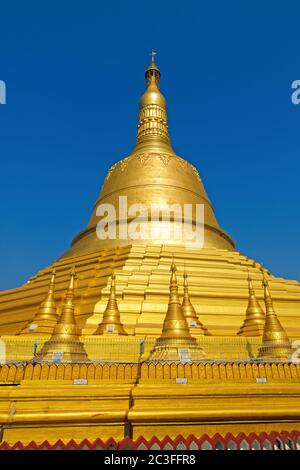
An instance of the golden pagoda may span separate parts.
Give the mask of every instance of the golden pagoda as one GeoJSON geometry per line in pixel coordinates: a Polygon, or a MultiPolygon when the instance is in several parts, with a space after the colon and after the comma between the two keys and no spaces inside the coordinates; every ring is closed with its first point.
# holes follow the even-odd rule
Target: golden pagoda
{"type": "Polygon", "coordinates": [[[39,334],[43,335],[47,334],[52,333],[58,319],[57,309],[54,298],[55,280],[56,271],[54,267],[52,270],[49,288],[48,292],[45,299],[44,299],[32,321],[30,321],[28,325],[20,331],[19,335],[32,334],[36,335],[39,334]]]}
{"type": "Polygon", "coordinates": [[[300,283],[276,277],[264,268],[269,287],[263,286],[267,313],[265,318],[251,283],[261,277],[261,264],[238,252],[232,239],[219,225],[198,170],[173,150],[169,135],[166,101],[160,89],[161,74],[152,54],[152,62],[146,70],[146,90],[140,100],[136,143],[131,153],[109,169],[87,227],[76,236],[67,252],[20,287],[0,293],[0,344],[7,357],[0,365],[0,399],[0,437],[11,446],[19,440],[25,445],[32,441],[39,445],[46,439],[51,447],[58,441],[69,442],[121,440],[126,438],[151,440],[155,435],[158,439],[221,434],[292,432],[300,430],[300,369],[296,347],[293,361],[289,360],[291,344],[300,338],[300,283]],[[284,348],[266,345],[270,339],[284,339],[284,348]],[[192,304],[189,296],[186,272],[192,280],[192,304]],[[274,312],[269,288],[282,326],[274,312]],[[192,235],[199,236],[198,245],[193,245],[192,235]],[[115,292],[115,275],[118,282],[118,299],[115,292]],[[149,214],[153,215],[149,232],[149,214]],[[252,280],[245,282],[250,271],[252,280]],[[76,266],[76,291],[74,284],[76,266]]]}
{"type": "MultiPolygon", "coordinates": [[[[170,143],[167,121],[166,101],[159,88],[160,71],[153,61],[146,70],[147,89],[140,101],[140,105],[136,145],[130,155],[113,165],[108,172],[87,227],[75,237],[69,250],[55,262],[56,272],[56,299],[60,299],[68,284],[68,272],[75,263],[79,279],[78,294],[77,322],[85,335],[93,334],[97,328],[106,305],[111,274],[115,271],[118,277],[123,326],[129,335],[160,335],[168,302],[168,272],[173,255],[178,271],[182,272],[184,264],[193,278],[193,305],[202,322],[214,336],[235,336],[244,318],[245,303],[249,296],[244,280],[249,268],[254,279],[260,275],[261,265],[238,252],[231,237],[220,228],[201,179],[196,168],[183,158],[176,155],[170,143]],[[116,238],[99,239],[96,230],[101,217],[97,215],[97,207],[102,204],[112,204],[119,214],[120,197],[126,195],[128,207],[138,202],[150,208],[153,203],[165,208],[177,204],[204,204],[204,246],[198,250],[187,248],[186,240],[176,241],[157,230],[157,237],[147,240],[126,238],[125,227],[131,217],[125,215],[118,220],[116,238]]],[[[38,309],[48,292],[48,275],[52,268],[47,267],[35,275],[21,287],[0,293],[0,335],[15,335],[32,323],[38,309]]],[[[299,315],[300,297],[299,282],[270,276],[269,281],[279,313],[291,339],[300,337],[299,315]]],[[[170,225],[177,226],[183,223],[174,219],[170,225]]]]}
{"type": "Polygon", "coordinates": [[[292,349],[291,344],[286,332],[280,322],[274,310],[272,298],[268,287],[268,283],[264,276],[263,280],[264,296],[266,311],[266,317],[263,334],[263,342],[258,355],[269,360],[289,360],[292,354],[292,349]]]}
{"type": "Polygon", "coordinates": [[[188,276],[186,272],[184,272],[184,295],[182,303],[183,313],[184,311],[185,318],[189,327],[192,331],[194,335],[210,335],[208,330],[200,321],[198,317],[190,299],[188,284],[188,276]]]}
{"type": "Polygon", "coordinates": [[[249,298],[248,305],[246,311],[246,317],[240,329],[237,334],[244,336],[261,336],[263,333],[266,319],[265,314],[256,297],[252,279],[249,272],[248,276],[248,280],[249,298]]]}
{"type": "Polygon", "coordinates": [[[123,325],[120,319],[120,313],[118,307],[116,296],[116,278],[114,274],[111,277],[111,286],[109,299],[106,308],[104,312],[102,321],[99,325],[94,335],[112,334],[115,335],[127,335],[123,325]]]}
{"type": "Polygon", "coordinates": [[[173,261],[171,267],[170,295],[167,313],[164,322],[161,336],[156,341],[155,346],[150,356],[150,360],[165,361],[174,361],[179,360],[183,361],[198,360],[204,356],[203,352],[197,343],[196,339],[191,336],[183,308],[179,301],[177,280],[176,273],[176,267],[173,261]]]}
{"type": "Polygon", "coordinates": [[[36,355],[35,359],[47,361],[56,360],[60,362],[66,362],[75,361],[79,362],[88,360],[83,344],[80,340],[74,312],[75,309],[73,301],[74,297],[74,281],[76,274],[74,267],[70,273],[70,281],[63,306],[61,315],[58,319],[52,335],[48,341],[46,341],[40,352],[36,355]]]}

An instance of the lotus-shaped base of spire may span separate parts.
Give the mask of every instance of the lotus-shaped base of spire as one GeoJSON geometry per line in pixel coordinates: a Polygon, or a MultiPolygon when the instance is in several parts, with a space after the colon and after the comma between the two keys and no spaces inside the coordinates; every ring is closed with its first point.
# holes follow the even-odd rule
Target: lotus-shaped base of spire
{"type": "Polygon", "coordinates": [[[39,362],[56,362],[60,363],[73,362],[71,363],[89,362],[89,360],[83,344],[79,338],[73,340],[69,339],[58,338],[56,339],[52,338],[45,343],[41,351],[36,355],[35,359],[39,362]]]}
{"type": "Polygon", "coordinates": [[[202,349],[198,344],[196,338],[179,338],[161,337],[157,339],[155,346],[150,355],[149,360],[153,361],[172,362],[180,362],[187,363],[185,362],[195,361],[203,359],[205,355],[202,349]]]}
{"type": "Polygon", "coordinates": [[[262,347],[260,348],[258,356],[266,361],[270,360],[272,362],[276,361],[285,362],[290,362],[290,357],[292,354],[292,350],[291,345],[289,341],[279,339],[275,341],[264,341],[262,347]]]}

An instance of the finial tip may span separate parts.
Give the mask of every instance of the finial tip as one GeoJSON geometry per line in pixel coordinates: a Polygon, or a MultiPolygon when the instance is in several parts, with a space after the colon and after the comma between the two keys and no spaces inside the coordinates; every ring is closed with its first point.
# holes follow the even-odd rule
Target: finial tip
{"type": "Polygon", "coordinates": [[[263,273],[262,287],[263,286],[264,287],[268,287],[269,286],[268,282],[265,277],[263,273]]]}
{"type": "Polygon", "coordinates": [[[157,54],[153,48],[152,49],[151,55],[152,61],[152,63],[155,63],[155,55],[157,54]]]}
{"type": "Polygon", "coordinates": [[[75,266],[72,266],[70,273],[71,278],[72,277],[75,277],[76,275],[76,271],[75,266]]]}

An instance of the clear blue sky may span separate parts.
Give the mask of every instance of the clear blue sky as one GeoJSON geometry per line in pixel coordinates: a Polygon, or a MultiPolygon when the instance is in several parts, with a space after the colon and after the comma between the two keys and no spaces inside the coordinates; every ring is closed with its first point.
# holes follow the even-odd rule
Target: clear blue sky
{"type": "Polygon", "coordinates": [[[221,225],[235,239],[238,250],[260,262],[275,274],[287,278],[300,278],[299,155],[300,106],[291,104],[291,82],[300,78],[299,45],[300,1],[185,1],[171,0],[145,2],[137,1],[17,1],[1,2],[0,55],[0,79],[7,83],[7,105],[0,105],[0,140],[1,174],[0,289],[15,287],[60,256],[67,248],[73,236],[85,227],[107,170],[116,161],[128,155],[135,142],[138,100],[144,89],[144,71],[149,62],[151,47],[158,51],[157,60],[162,72],[161,87],[168,100],[170,134],[175,150],[199,169],[221,225]]]}

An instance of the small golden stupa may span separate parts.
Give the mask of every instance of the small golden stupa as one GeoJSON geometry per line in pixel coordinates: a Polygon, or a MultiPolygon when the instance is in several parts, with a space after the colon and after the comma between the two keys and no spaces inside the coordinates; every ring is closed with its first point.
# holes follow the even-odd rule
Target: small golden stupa
{"type": "Polygon", "coordinates": [[[269,289],[267,280],[263,277],[264,296],[266,311],[266,317],[262,341],[262,345],[259,351],[258,355],[260,358],[264,358],[268,360],[284,360],[286,361],[291,360],[292,350],[290,341],[285,330],[281,324],[275,312],[271,295],[269,289]]]}
{"type": "Polygon", "coordinates": [[[74,313],[75,308],[73,303],[74,293],[74,281],[76,274],[74,267],[70,273],[70,283],[66,295],[61,315],[59,317],[53,333],[48,341],[44,345],[40,352],[36,356],[36,360],[50,361],[69,362],[71,361],[76,362],[89,361],[85,351],[84,346],[80,339],[79,333],[74,313]]]}
{"type": "Polygon", "coordinates": [[[48,292],[46,297],[40,305],[38,310],[32,321],[21,330],[19,334],[21,335],[30,334],[38,335],[39,334],[44,335],[51,334],[57,322],[58,318],[57,309],[54,298],[55,280],[56,271],[54,267],[52,270],[49,288],[48,292]]]}
{"type": "Polygon", "coordinates": [[[197,343],[196,338],[192,337],[189,328],[184,311],[179,299],[175,264],[172,261],[171,269],[170,294],[168,308],[164,322],[161,336],[156,341],[154,349],[150,355],[150,360],[167,361],[176,361],[181,360],[182,362],[201,359],[204,355],[202,350],[197,343]]]}
{"type": "Polygon", "coordinates": [[[123,325],[120,319],[120,313],[118,307],[116,295],[116,278],[114,274],[111,277],[111,284],[110,293],[108,301],[107,306],[103,314],[103,318],[96,331],[93,335],[101,335],[105,334],[114,335],[127,335],[123,325]]]}
{"type": "Polygon", "coordinates": [[[260,336],[263,334],[266,318],[265,314],[256,297],[255,292],[253,285],[252,279],[249,272],[248,279],[249,298],[248,305],[246,311],[246,317],[240,329],[237,334],[243,336],[260,336]]]}
{"type": "Polygon", "coordinates": [[[183,310],[188,326],[194,335],[205,335],[209,336],[210,334],[208,330],[200,321],[190,299],[188,284],[188,274],[184,271],[184,293],[182,305],[183,310]]]}

